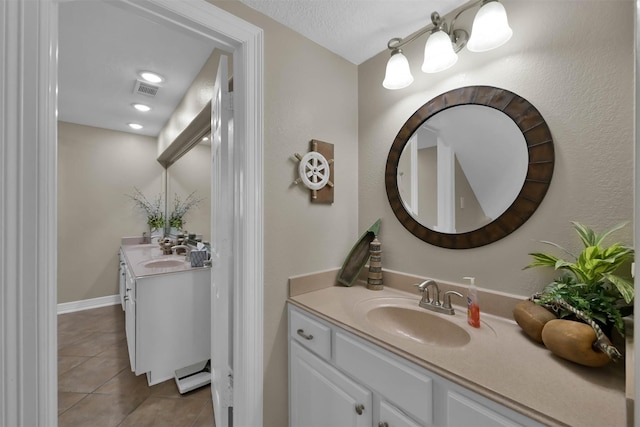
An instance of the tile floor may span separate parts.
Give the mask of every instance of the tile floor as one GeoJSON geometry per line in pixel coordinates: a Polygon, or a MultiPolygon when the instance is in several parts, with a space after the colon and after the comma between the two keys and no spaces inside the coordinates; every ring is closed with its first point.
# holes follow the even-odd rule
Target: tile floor
{"type": "Polygon", "coordinates": [[[119,305],[58,315],[58,427],[105,427],[116,426],[191,427],[214,426],[210,386],[204,387],[180,396],[173,379],[149,388],[145,375],[135,376],[130,369],[125,334],[124,313],[119,305]]]}

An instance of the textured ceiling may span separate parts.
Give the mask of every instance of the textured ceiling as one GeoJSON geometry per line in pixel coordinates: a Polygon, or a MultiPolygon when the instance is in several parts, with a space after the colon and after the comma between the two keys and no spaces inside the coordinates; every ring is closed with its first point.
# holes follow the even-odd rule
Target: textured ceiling
{"type": "Polygon", "coordinates": [[[239,0],[244,4],[267,15],[355,64],[360,64],[386,49],[388,40],[395,37],[405,37],[429,23],[431,12],[436,11],[443,16],[469,0],[239,0]]]}

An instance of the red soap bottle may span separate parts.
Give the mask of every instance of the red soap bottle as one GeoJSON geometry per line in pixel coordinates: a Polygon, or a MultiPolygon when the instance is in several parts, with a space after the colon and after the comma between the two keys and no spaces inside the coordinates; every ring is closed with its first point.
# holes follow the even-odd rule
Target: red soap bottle
{"type": "Polygon", "coordinates": [[[464,279],[470,281],[467,298],[467,321],[469,325],[476,328],[480,328],[480,311],[478,298],[477,294],[477,290],[475,286],[475,277],[464,277],[464,279]]]}

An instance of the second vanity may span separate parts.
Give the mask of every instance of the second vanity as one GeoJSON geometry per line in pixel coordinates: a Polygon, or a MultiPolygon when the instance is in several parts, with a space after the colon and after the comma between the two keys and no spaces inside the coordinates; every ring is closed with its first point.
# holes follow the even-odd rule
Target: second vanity
{"type": "Polygon", "coordinates": [[[126,239],[120,249],[120,295],[125,315],[125,325],[131,370],[137,375],[146,374],[149,386],[174,378],[175,370],[208,360],[211,354],[210,273],[210,267],[192,267],[183,255],[163,255],[158,245],[146,244],[126,244],[126,239]]]}
{"type": "Polygon", "coordinates": [[[359,284],[352,287],[334,286],[335,270],[290,279],[289,317],[290,426],[328,425],[389,427],[444,426],[625,426],[624,367],[612,364],[600,369],[586,368],[555,357],[543,346],[531,342],[509,317],[516,299],[512,296],[486,299],[481,328],[477,329],[466,326],[466,312],[458,304],[455,316],[433,313],[418,307],[419,296],[414,286],[421,279],[394,273],[394,281],[406,284],[374,292],[359,284]],[[486,313],[495,309],[498,315],[486,313]]]}

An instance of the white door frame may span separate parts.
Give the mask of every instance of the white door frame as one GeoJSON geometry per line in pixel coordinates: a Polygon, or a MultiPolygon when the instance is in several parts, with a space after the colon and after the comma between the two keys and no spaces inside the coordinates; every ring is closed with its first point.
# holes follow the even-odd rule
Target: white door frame
{"type": "MultiPolygon", "coordinates": [[[[57,426],[57,360],[56,283],[57,265],[57,76],[58,6],[55,0],[15,0],[0,2],[0,155],[0,317],[0,425],[57,426]]],[[[234,248],[235,291],[234,370],[234,423],[237,427],[262,425],[263,379],[263,45],[262,30],[202,0],[123,0],[125,7],[138,9],[160,21],[172,23],[204,35],[233,54],[234,69],[236,142],[239,153],[233,168],[241,186],[235,189],[239,202],[235,226],[239,238],[234,248]]]]}
{"type": "MultiPolygon", "coordinates": [[[[634,195],[634,248],[636,254],[640,253],[640,170],[640,68],[640,3],[636,1],[634,6],[635,22],[635,40],[634,44],[635,70],[634,80],[635,84],[635,92],[634,103],[635,109],[634,126],[635,148],[634,175],[635,188],[634,195]]],[[[640,358],[636,355],[633,359],[633,367],[628,367],[633,369],[634,374],[633,379],[634,383],[632,387],[627,385],[627,395],[632,394],[635,407],[631,408],[627,401],[627,411],[635,411],[631,414],[627,413],[627,419],[630,420],[630,414],[634,425],[640,424],[640,358]]],[[[635,288],[634,301],[640,301],[640,285],[638,285],[638,277],[640,277],[640,266],[635,266],[635,288]]],[[[640,327],[633,328],[633,341],[640,344],[640,327]]],[[[634,317],[640,317],[640,306],[637,311],[634,303],[634,317]]],[[[636,257],[635,263],[640,264],[636,257]]]]}

